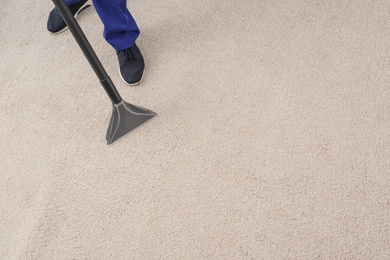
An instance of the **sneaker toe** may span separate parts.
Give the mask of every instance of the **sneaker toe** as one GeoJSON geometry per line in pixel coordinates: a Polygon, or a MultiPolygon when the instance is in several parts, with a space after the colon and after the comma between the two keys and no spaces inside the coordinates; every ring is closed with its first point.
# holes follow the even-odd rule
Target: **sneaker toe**
{"type": "Polygon", "coordinates": [[[64,27],[65,29],[66,25],[61,16],[57,10],[58,9],[53,9],[50,13],[47,24],[47,28],[49,32],[55,33],[61,31],[64,27]]]}
{"type": "Polygon", "coordinates": [[[121,75],[124,81],[128,83],[129,84],[136,84],[140,82],[143,76],[143,68],[134,69],[134,67],[130,68],[129,66],[124,66],[120,68],[121,75]]]}

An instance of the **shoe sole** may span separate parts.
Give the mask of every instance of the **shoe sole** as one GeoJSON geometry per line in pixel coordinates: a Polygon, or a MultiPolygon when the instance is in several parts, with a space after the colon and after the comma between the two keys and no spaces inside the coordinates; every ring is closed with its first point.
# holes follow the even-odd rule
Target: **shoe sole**
{"type": "MultiPolygon", "coordinates": [[[[83,6],[81,6],[79,10],[75,13],[74,18],[76,19],[79,13],[80,13],[92,5],[88,0],[83,6]]],[[[49,31],[51,34],[56,35],[61,33],[67,30],[68,28],[68,26],[65,27],[61,30],[57,32],[51,32],[49,31]]]]}
{"type": "Polygon", "coordinates": [[[126,82],[122,76],[121,72],[120,71],[120,67],[119,69],[119,73],[120,77],[125,84],[129,86],[135,86],[140,84],[143,79],[144,75],[144,71],[143,73],[140,80],[138,82],[132,83],[128,83],[127,80],[126,82]]]}

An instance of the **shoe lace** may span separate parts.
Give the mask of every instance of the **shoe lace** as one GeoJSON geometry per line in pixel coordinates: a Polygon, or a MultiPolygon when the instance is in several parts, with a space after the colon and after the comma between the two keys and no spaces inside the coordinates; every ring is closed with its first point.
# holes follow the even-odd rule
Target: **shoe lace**
{"type": "Polygon", "coordinates": [[[133,48],[129,48],[125,50],[123,50],[124,54],[124,60],[127,61],[136,60],[137,58],[135,54],[132,49],[133,48]]]}

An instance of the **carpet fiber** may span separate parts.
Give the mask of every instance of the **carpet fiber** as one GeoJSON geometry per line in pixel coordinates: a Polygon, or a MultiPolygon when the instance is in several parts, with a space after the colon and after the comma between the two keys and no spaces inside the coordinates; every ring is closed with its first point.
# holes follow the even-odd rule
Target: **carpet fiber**
{"type": "Polygon", "coordinates": [[[46,19],[53,6],[50,1],[3,1],[0,11],[0,139],[0,259],[330,259],[390,259],[390,2],[366,0],[347,1],[331,0],[228,0],[174,1],[133,0],[127,3],[142,32],[137,42],[145,58],[147,70],[141,86],[129,87],[120,80],[115,52],[102,38],[103,26],[93,7],[77,17],[81,26],[124,99],[157,112],[158,116],[110,146],[106,144],[105,136],[111,114],[111,103],[69,31],[53,36],[46,31],[46,19]]]}

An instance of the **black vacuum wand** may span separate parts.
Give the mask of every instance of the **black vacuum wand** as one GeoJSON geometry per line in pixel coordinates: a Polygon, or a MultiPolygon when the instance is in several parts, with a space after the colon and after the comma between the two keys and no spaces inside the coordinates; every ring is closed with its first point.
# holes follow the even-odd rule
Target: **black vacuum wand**
{"type": "Polygon", "coordinates": [[[53,0],[54,3],[75,39],[82,50],[85,56],[94,70],[102,85],[112,102],[113,106],[113,111],[106,137],[108,144],[112,143],[129,132],[152,118],[156,115],[153,111],[127,103],[121,97],[114,84],[106,72],[82,30],[72,14],[69,8],[63,0],[53,0]]]}

